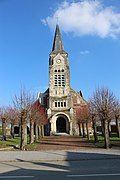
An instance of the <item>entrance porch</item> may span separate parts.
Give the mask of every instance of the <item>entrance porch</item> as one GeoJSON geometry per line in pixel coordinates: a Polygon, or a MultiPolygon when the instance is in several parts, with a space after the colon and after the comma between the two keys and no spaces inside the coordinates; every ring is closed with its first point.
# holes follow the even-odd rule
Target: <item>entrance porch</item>
{"type": "Polygon", "coordinates": [[[70,131],[71,133],[72,125],[71,127],[72,123],[70,123],[70,119],[68,115],[61,113],[57,114],[59,113],[56,114],[51,118],[50,123],[50,134],[53,135],[57,133],[64,133],[71,134],[70,131]]]}

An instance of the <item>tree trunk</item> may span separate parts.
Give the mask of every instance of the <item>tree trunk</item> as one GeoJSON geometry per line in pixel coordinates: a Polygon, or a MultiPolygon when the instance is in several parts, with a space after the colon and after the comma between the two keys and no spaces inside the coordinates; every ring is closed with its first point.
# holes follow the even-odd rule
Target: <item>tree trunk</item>
{"type": "Polygon", "coordinates": [[[14,125],[15,124],[11,123],[11,135],[13,139],[14,137],[14,125]]]}
{"type": "Polygon", "coordinates": [[[98,142],[97,130],[96,121],[94,120],[92,121],[93,125],[93,129],[94,141],[95,143],[98,142]]]}
{"type": "Polygon", "coordinates": [[[27,124],[26,122],[25,129],[25,144],[27,144],[27,124]]]}
{"type": "Polygon", "coordinates": [[[79,132],[79,136],[82,136],[81,125],[81,123],[78,123],[79,132]]]}
{"type": "Polygon", "coordinates": [[[90,140],[90,136],[88,124],[88,120],[86,120],[86,124],[87,136],[88,140],[90,140]]]}
{"type": "Polygon", "coordinates": [[[108,124],[108,120],[104,120],[104,135],[105,147],[106,149],[110,148],[110,141],[109,137],[108,124]]]}
{"type": "Polygon", "coordinates": [[[27,126],[26,119],[22,117],[21,118],[21,141],[20,148],[21,150],[25,150],[25,146],[27,143],[27,136],[26,138],[27,134],[26,131],[27,133],[27,126]]]}
{"type": "Polygon", "coordinates": [[[44,125],[42,125],[41,128],[41,136],[44,137],[44,125]]]}
{"type": "Polygon", "coordinates": [[[111,126],[110,122],[109,120],[108,125],[109,137],[112,137],[111,126]]]}
{"type": "Polygon", "coordinates": [[[35,142],[39,141],[38,140],[38,125],[39,124],[35,123],[35,142]]]}
{"type": "Polygon", "coordinates": [[[38,129],[38,134],[40,138],[41,136],[41,126],[39,124],[38,129]]]}
{"type": "Polygon", "coordinates": [[[30,122],[30,144],[34,143],[34,123],[31,119],[30,122]]]}
{"type": "Polygon", "coordinates": [[[21,121],[19,124],[19,137],[21,137],[21,121]]]}
{"type": "Polygon", "coordinates": [[[103,120],[101,120],[101,124],[102,136],[104,136],[104,124],[103,120]]]}
{"type": "Polygon", "coordinates": [[[5,141],[6,141],[6,119],[4,117],[2,120],[2,140],[5,141]]]}
{"type": "Polygon", "coordinates": [[[116,127],[117,133],[117,137],[120,138],[120,127],[119,122],[119,118],[116,117],[116,127]]]}
{"type": "Polygon", "coordinates": [[[82,122],[82,127],[83,137],[85,137],[85,133],[84,122],[82,122]]]}

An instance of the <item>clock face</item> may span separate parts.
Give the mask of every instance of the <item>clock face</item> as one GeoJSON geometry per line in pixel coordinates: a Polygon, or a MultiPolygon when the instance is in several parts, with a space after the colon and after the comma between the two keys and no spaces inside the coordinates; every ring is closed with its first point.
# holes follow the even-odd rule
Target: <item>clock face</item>
{"type": "Polygon", "coordinates": [[[57,63],[60,64],[61,62],[60,58],[59,60],[58,58],[57,63]]]}

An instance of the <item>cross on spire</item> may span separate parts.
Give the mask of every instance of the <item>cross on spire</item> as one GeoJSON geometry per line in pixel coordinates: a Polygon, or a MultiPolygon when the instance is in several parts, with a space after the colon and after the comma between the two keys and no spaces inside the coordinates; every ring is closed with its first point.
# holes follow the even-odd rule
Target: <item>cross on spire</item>
{"type": "Polygon", "coordinates": [[[56,19],[58,25],[59,20],[59,16],[57,14],[56,19]]]}

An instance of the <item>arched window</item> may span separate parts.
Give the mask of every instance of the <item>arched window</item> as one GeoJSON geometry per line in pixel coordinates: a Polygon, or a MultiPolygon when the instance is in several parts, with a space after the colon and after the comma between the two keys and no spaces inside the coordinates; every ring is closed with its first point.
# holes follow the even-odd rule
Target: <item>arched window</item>
{"type": "Polygon", "coordinates": [[[66,107],[66,102],[64,102],[64,107],[66,107]]]}
{"type": "Polygon", "coordinates": [[[67,106],[66,101],[55,101],[54,104],[55,102],[55,107],[58,108],[58,107],[61,108],[65,108],[67,106]]]}
{"type": "Polygon", "coordinates": [[[55,102],[55,107],[57,107],[57,102],[55,102]]]}
{"type": "Polygon", "coordinates": [[[61,107],[63,107],[63,102],[61,102],[61,107]]]}
{"type": "Polygon", "coordinates": [[[58,107],[60,107],[60,102],[58,100],[58,107]]]}
{"type": "Polygon", "coordinates": [[[61,87],[65,86],[65,79],[64,74],[60,75],[62,74],[55,74],[54,77],[54,85],[57,86],[63,86],[61,87]]]}

